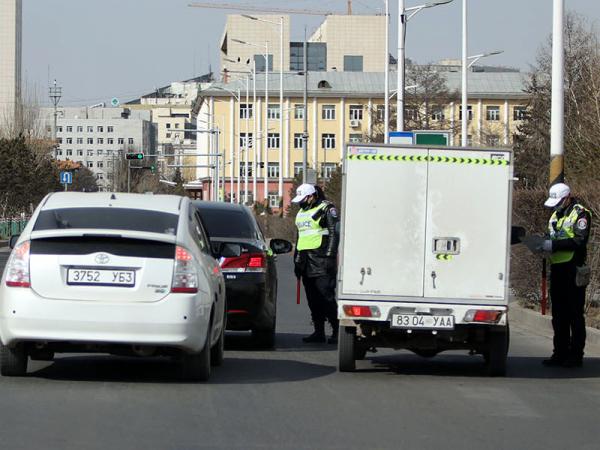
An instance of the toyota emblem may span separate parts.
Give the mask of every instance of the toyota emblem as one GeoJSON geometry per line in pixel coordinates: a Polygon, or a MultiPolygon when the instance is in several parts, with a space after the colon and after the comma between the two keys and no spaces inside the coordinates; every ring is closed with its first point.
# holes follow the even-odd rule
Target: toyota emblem
{"type": "Polygon", "coordinates": [[[109,256],[107,254],[101,253],[97,255],[96,255],[95,259],[96,263],[101,264],[107,264],[110,260],[109,256]]]}

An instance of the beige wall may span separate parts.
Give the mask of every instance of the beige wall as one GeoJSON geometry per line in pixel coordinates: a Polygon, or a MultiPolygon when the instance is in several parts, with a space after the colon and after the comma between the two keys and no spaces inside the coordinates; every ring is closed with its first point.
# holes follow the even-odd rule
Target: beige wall
{"type": "MultiPolygon", "coordinates": [[[[221,70],[237,71],[251,69],[254,55],[264,54],[264,45],[268,41],[269,53],[273,59],[273,71],[279,71],[281,50],[280,39],[280,16],[272,15],[254,15],[258,18],[277,23],[272,24],[249,19],[238,15],[228,15],[221,48],[221,70]],[[232,41],[236,39],[258,45],[260,48],[239,43],[232,41]],[[236,64],[226,61],[225,58],[236,60],[239,56],[241,64],[236,64]],[[246,59],[250,59],[250,65],[246,65],[246,59]],[[226,54],[223,50],[226,45],[226,54]]],[[[290,24],[289,16],[283,16],[284,22],[283,31],[284,71],[289,71],[289,58],[290,24]]]]}
{"type": "Polygon", "coordinates": [[[310,42],[327,42],[327,70],[344,71],[344,55],[352,55],[363,56],[363,72],[383,72],[385,68],[385,16],[337,15],[328,16],[326,20],[310,38],[310,42]]]}

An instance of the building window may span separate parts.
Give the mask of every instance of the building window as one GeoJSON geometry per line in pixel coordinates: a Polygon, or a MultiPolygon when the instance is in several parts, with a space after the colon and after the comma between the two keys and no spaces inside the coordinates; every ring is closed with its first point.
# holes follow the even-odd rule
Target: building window
{"type": "Polygon", "coordinates": [[[279,148],[280,144],[280,133],[268,133],[267,145],[269,149],[275,148],[279,148]]]}
{"type": "Polygon", "coordinates": [[[500,107],[498,106],[487,106],[486,109],[486,119],[489,121],[499,121],[500,119],[500,107]]]}
{"type": "Polygon", "coordinates": [[[267,115],[268,119],[279,119],[280,117],[280,105],[273,104],[269,104],[268,107],[267,111],[267,115]]]}
{"type": "Polygon", "coordinates": [[[109,133],[113,133],[114,131],[114,127],[112,126],[108,126],[107,128],[107,132],[109,133]]]}
{"type": "Polygon", "coordinates": [[[98,161],[97,163],[97,167],[99,168],[103,168],[104,166],[103,161],[98,161]]]}
{"type": "Polygon", "coordinates": [[[296,104],[294,107],[294,119],[297,120],[303,120],[305,115],[305,111],[304,106],[303,104],[296,104]]]}
{"type": "Polygon", "coordinates": [[[83,157],[84,152],[82,151],[84,150],[77,150],[77,156],[79,156],[83,157]]]}
{"type": "Polygon", "coordinates": [[[102,138],[97,138],[97,144],[103,145],[104,143],[104,139],[102,138]]]}
{"type": "Polygon", "coordinates": [[[88,145],[92,145],[93,143],[93,138],[87,138],[87,143],[88,145]]]}
{"type": "Polygon", "coordinates": [[[107,140],[107,144],[110,145],[114,145],[114,138],[108,138],[107,140]]]}
{"type": "Polygon", "coordinates": [[[58,133],[62,133],[63,131],[63,127],[61,126],[57,126],[57,131],[58,133]]]}
{"type": "Polygon", "coordinates": [[[84,143],[84,139],[80,137],[81,138],[77,138],[77,144],[81,144],[80,145],[84,143]]]}
{"type": "MultiPolygon", "coordinates": [[[[467,117],[469,121],[473,120],[473,107],[470,105],[468,105],[467,108],[467,117]]],[[[462,120],[462,106],[460,106],[459,111],[459,120],[462,120]]]]}
{"type": "Polygon", "coordinates": [[[71,133],[73,132],[73,127],[71,126],[67,126],[66,128],[66,132],[71,133]]]}
{"type": "Polygon", "coordinates": [[[527,108],[528,107],[522,106],[515,106],[513,110],[513,120],[518,121],[524,120],[526,118],[527,108]]]}
{"type": "Polygon", "coordinates": [[[349,142],[352,143],[360,143],[362,140],[362,134],[358,133],[354,134],[350,134],[349,137],[349,142]]]}
{"type": "Polygon", "coordinates": [[[335,141],[336,139],[335,134],[331,134],[325,133],[326,134],[322,134],[322,148],[326,150],[331,149],[335,149],[336,145],[335,141]]]}
{"type": "Polygon", "coordinates": [[[102,133],[104,131],[104,127],[102,126],[98,126],[97,128],[97,132],[102,133]]]}
{"type": "Polygon", "coordinates": [[[268,177],[271,178],[278,178],[279,176],[279,163],[273,163],[269,162],[268,165],[267,169],[268,177]]]}
{"type": "Polygon", "coordinates": [[[60,145],[61,144],[63,143],[63,138],[59,137],[58,136],[57,141],[60,145]]]}
{"type": "Polygon", "coordinates": [[[363,56],[359,56],[345,55],[344,58],[344,71],[347,72],[353,71],[356,72],[363,72],[363,56]]]}
{"type": "Polygon", "coordinates": [[[324,178],[329,179],[335,171],[337,167],[337,164],[333,163],[324,163],[322,164],[321,165],[321,177],[324,178]]]}
{"type": "Polygon", "coordinates": [[[335,120],[335,105],[323,105],[322,110],[322,119],[325,120],[335,120]]]}
{"type": "Polygon", "coordinates": [[[413,121],[418,121],[418,116],[417,109],[413,107],[407,107],[405,110],[405,116],[406,120],[413,121]]]}
{"type": "Polygon", "coordinates": [[[72,156],[73,152],[72,149],[67,149],[66,152],[66,156],[72,156]]]}
{"type": "MultiPolygon", "coordinates": [[[[254,57],[256,72],[265,72],[266,67],[265,62],[265,58],[264,54],[259,54],[261,55],[254,55],[254,57]]],[[[273,71],[273,56],[274,55],[271,54],[267,55],[267,57],[269,71],[273,71]]]]}
{"type": "Polygon", "coordinates": [[[94,129],[93,130],[93,126],[88,126],[87,128],[87,132],[89,133],[93,133],[94,129]]]}
{"type": "Polygon", "coordinates": [[[103,154],[103,150],[99,149],[98,151],[97,149],[97,156],[102,156],[103,154]]]}
{"type": "Polygon", "coordinates": [[[240,104],[240,113],[239,115],[240,119],[251,119],[253,116],[253,104],[247,104],[243,103],[245,104],[240,104]]]}
{"type": "Polygon", "coordinates": [[[111,150],[107,150],[106,153],[107,156],[112,156],[113,151],[111,150]]]}
{"type": "Polygon", "coordinates": [[[294,149],[303,149],[303,133],[294,133],[294,142],[293,140],[294,149]]]}
{"type": "Polygon", "coordinates": [[[302,162],[295,162],[294,165],[294,175],[295,177],[300,175],[302,174],[303,164],[302,162]]]}
{"type": "Polygon", "coordinates": [[[382,121],[385,119],[385,105],[377,105],[376,110],[376,116],[377,120],[382,121]]]}
{"type": "Polygon", "coordinates": [[[89,168],[93,168],[94,166],[94,165],[93,161],[88,161],[87,163],[87,167],[89,168]]]}
{"type": "Polygon", "coordinates": [[[361,105],[350,105],[349,110],[349,116],[350,120],[363,120],[363,106],[361,105]]]}
{"type": "Polygon", "coordinates": [[[70,138],[66,138],[66,144],[72,144],[73,142],[73,138],[69,137],[70,138]]]}
{"type": "Polygon", "coordinates": [[[118,138],[118,143],[119,145],[123,145],[124,143],[124,138],[118,138]]]}
{"type": "Polygon", "coordinates": [[[51,133],[52,129],[52,128],[51,126],[47,126],[46,129],[47,133],[51,133]]]}
{"type": "Polygon", "coordinates": [[[94,150],[87,150],[87,156],[89,157],[93,157],[94,155],[94,150]]]}
{"type": "Polygon", "coordinates": [[[175,129],[179,129],[180,127],[180,123],[175,123],[174,126],[175,124],[175,129]]]}
{"type": "Polygon", "coordinates": [[[498,147],[500,144],[500,139],[498,135],[491,134],[486,136],[486,145],[490,147],[498,147]]]}
{"type": "Polygon", "coordinates": [[[442,106],[436,106],[432,108],[431,117],[432,121],[441,121],[445,120],[445,116],[444,109],[442,106]]]}
{"type": "Polygon", "coordinates": [[[272,208],[279,208],[280,204],[279,203],[279,198],[278,193],[271,193],[271,191],[268,195],[269,206],[272,208]]]}
{"type": "Polygon", "coordinates": [[[166,133],[166,138],[168,138],[166,139],[171,138],[172,134],[170,133],[166,133]]]}
{"type": "Polygon", "coordinates": [[[240,133],[240,138],[239,142],[240,148],[252,148],[253,144],[253,133],[248,133],[242,132],[244,133],[240,133]]]}
{"type": "Polygon", "coordinates": [[[134,143],[134,139],[132,138],[128,138],[128,144],[133,145],[134,143]]]}
{"type": "Polygon", "coordinates": [[[102,180],[104,179],[104,175],[103,173],[100,173],[96,174],[96,176],[98,180],[102,180]]]}
{"type": "Polygon", "coordinates": [[[252,170],[252,163],[250,162],[246,162],[248,163],[240,163],[240,176],[242,177],[246,176],[246,170],[244,169],[247,169],[248,176],[252,176],[253,171],[252,170]]]}
{"type": "Polygon", "coordinates": [[[78,133],[82,133],[84,128],[82,127],[84,126],[77,126],[77,131],[78,133]]]}
{"type": "Polygon", "coordinates": [[[56,156],[62,156],[62,154],[63,154],[61,149],[57,149],[56,152],[56,156]]]}
{"type": "Polygon", "coordinates": [[[171,124],[170,123],[166,123],[166,129],[170,129],[171,128],[171,124]]]}

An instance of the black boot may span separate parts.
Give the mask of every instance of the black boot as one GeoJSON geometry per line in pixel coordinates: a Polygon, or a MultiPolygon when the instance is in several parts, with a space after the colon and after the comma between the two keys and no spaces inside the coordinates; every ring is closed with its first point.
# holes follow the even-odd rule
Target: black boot
{"type": "Polygon", "coordinates": [[[324,322],[314,323],[315,331],[310,335],[302,338],[303,342],[308,343],[325,343],[326,341],[325,333],[324,328],[324,322]]]}

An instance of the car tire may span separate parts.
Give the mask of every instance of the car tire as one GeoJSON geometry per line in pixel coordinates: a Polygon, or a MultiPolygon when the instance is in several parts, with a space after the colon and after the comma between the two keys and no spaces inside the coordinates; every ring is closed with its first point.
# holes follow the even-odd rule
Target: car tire
{"type": "Polygon", "coordinates": [[[265,349],[273,349],[275,345],[276,337],[276,328],[274,324],[273,327],[269,329],[265,330],[252,330],[252,338],[255,344],[258,348],[265,349]]]}
{"type": "Polygon", "coordinates": [[[210,333],[210,329],[203,349],[200,353],[192,354],[184,354],[182,360],[181,366],[182,374],[182,379],[190,381],[208,381],[211,373],[211,356],[210,333]]]}
{"type": "Polygon", "coordinates": [[[488,375],[494,377],[506,375],[507,358],[509,345],[508,328],[501,331],[490,331],[488,335],[487,349],[484,354],[488,375]]]}
{"type": "Polygon", "coordinates": [[[356,367],[356,329],[353,327],[349,327],[339,326],[338,345],[338,370],[341,372],[353,372],[356,367]]]}
{"type": "Polygon", "coordinates": [[[224,355],[225,328],[225,321],[223,321],[219,337],[217,341],[212,348],[210,354],[210,361],[211,365],[217,367],[223,365],[224,355]]]}
{"type": "Polygon", "coordinates": [[[17,346],[11,348],[4,345],[0,344],[0,372],[2,376],[11,376],[18,377],[26,375],[28,362],[28,355],[24,344],[17,344],[17,346]]]}

